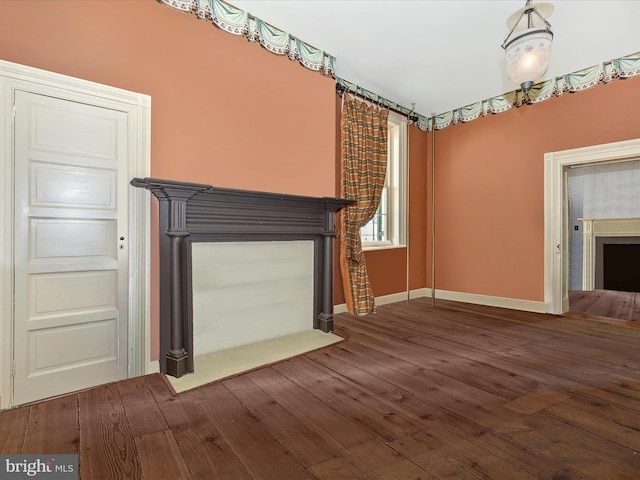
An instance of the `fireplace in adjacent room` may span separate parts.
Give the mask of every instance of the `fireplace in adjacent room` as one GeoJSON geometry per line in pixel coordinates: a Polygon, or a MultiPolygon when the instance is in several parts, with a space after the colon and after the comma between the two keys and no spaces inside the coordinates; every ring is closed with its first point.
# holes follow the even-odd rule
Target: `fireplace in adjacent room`
{"type": "Polygon", "coordinates": [[[640,292],[640,237],[606,237],[602,236],[596,238],[595,288],[600,289],[633,292],[640,292]]]}
{"type": "Polygon", "coordinates": [[[580,219],[584,224],[583,249],[583,290],[602,289],[635,292],[640,292],[640,218],[608,218],[606,219],[580,219]]]}

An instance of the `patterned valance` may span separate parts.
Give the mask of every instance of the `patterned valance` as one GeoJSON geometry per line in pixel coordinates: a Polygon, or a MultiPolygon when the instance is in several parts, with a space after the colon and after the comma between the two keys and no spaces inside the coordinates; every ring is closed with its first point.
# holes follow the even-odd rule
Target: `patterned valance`
{"type": "MultiPolygon", "coordinates": [[[[555,96],[560,96],[565,93],[574,93],[590,88],[600,83],[607,83],[615,79],[622,79],[640,75],[640,52],[637,53],[552,79],[536,84],[530,89],[528,102],[521,89],[514,91],[453,110],[436,115],[434,124],[436,129],[442,129],[455,124],[468,122],[482,116],[504,112],[514,107],[541,102],[555,96]]],[[[427,121],[428,130],[431,130],[431,117],[427,121]]]]}
{"type": "Polygon", "coordinates": [[[529,92],[529,97],[528,101],[521,90],[516,90],[453,110],[439,114],[434,117],[426,117],[346,80],[336,77],[336,83],[339,90],[347,90],[374,103],[412,117],[412,123],[422,130],[431,131],[432,127],[432,119],[436,130],[460,123],[465,123],[487,115],[501,113],[509,110],[514,107],[541,102],[555,96],[582,91],[601,83],[607,83],[615,79],[623,79],[640,75],[640,52],[634,54],[548,80],[534,85],[529,92]]]}
{"type": "Polygon", "coordinates": [[[298,60],[300,64],[309,69],[322,72],[323,74],[333,76],[335,72],[335,58],[323,51],[318,49],[283,31],[276,28],[244,11],[237,8],[220,0],[157,0],[161,3],[181,11],[195,14],[198,18],[210,20],[214,25],[229,33],[245,37],[252,42],[257,42],[271,52],[280,55],[285,55],[292,60],[298,60]]]}
{"type": "MultiPolygon", "coordinates": [[[[433,126],[437,130],[460,123],[465,123],[490,114],[502,113],[514,107],[541,102],[555,96],[582,91],[598,84],[640,75],[640,51],[633,54],[558,77],[536,84],[530,90],[527,98],[521,90],[516,90],[433,116],[427,117],[341,78],[336,77],[336,85],[339,91],[349,91],[374,103],[406,115],[409,119],[409,123],[429,132],[433,126]]],[[[336,58],[317,48],[310,45],[246,12],[220,0],[156,0],[159,2],[181,11],[195,14],[198,18],[210,20],[213,24],[231,34],[246,37],[249,41],[258,43],[271,52],[300,62],[304,67],[335,77],[336,58]]]]}

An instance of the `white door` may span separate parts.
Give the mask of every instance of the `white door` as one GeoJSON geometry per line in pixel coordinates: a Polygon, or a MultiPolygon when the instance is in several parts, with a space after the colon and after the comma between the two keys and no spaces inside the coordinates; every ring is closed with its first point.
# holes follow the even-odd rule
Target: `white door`
{"type": "Polygon", "coordinates": [[[127,240],[128,164],[127,113],[68,100],[15,90],[14,151],[14,192],[15,198],[14,233],[15,277],[13,380],[14,405],[77,390],[126,377],[127,346],[128,264],[127,240]]]}

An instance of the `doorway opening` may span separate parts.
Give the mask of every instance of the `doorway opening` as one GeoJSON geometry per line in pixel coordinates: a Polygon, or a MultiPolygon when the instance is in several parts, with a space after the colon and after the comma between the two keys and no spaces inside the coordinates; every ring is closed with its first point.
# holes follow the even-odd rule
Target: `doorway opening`
{"type": "Polygon", "coordinates": [[[636,160],[640,158],[640,139],[624,141],[549,153],[545,154],[545,202],[544,209],[545,213],[544,246],[545,267],[544,271],[545,285],[545,312],[555,314],[563,314],[569,310],[569,236],[570,230],[567,179],[567,170],[572,167],[636,160]]]}

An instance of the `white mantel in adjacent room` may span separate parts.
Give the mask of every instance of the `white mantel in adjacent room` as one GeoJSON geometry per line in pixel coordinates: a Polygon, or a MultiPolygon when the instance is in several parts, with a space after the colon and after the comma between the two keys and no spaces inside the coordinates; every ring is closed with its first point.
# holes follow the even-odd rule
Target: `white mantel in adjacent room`
{"type": "Polygon", "coordinates": [[[640,237],[640,218],[580,218],[583,224],[583,290],[590,291],[596,289],[596,237],[640,237]]]}

